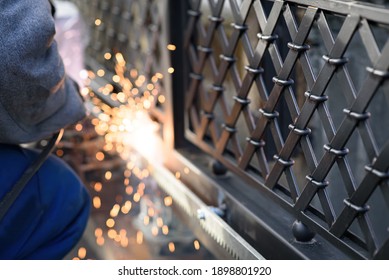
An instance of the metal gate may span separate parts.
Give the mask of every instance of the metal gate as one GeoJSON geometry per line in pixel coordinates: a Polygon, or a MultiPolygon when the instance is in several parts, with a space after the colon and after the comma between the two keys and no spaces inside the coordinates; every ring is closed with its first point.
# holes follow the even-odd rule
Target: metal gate
{"type": "Polygon", "coordinates": [[[169,158],[164,164],[205,203],[219,209],[224,220],[266,258],[275,259],[309,258],[314,259],[389,259],[389,188],[388,184],[389,152],[388,78],[389,58],[389,8],[347,1],[329,0],[310,1],[306,0],[221,0],[96,1],[77,1],[91,25],[90,61],[97,60],[113,71],[115,67],[103,57],[104,53],[122,53],[133,68],[150,80],[158,72],[165,77],[155,85],[166,98],[154,100],[149,113],[162,125],[161,136],[167,146],[169,158]]]}

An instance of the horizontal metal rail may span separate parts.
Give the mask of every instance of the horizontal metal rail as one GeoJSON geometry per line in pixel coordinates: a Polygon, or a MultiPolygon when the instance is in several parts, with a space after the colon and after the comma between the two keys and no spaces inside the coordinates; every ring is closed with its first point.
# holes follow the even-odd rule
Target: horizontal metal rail
{"type": "MultiPolygon", "coordinates": [[[[325,11],[343,15],[351,15],[349,14],[357,15],[368,20],[371,20],[376,23],[389,24],[389,20],[387,16],[387,12],[385,8],[371,3],[362,2],[354,1],[348,1],[330,0],[326,1],[320,0],[288,0],[287,2],[293,3],[307,7],[308,6],[313,6],[325,11]]],[[[272,0],[265,0],[270,1],[272,0]]]]}

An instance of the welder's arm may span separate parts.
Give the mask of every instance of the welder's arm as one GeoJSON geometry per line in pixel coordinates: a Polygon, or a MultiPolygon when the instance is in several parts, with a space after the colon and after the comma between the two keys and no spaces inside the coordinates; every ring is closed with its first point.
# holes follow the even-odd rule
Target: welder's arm
{"type": "Polygon", "coordinates": [[[0,143],[21,143],[35,141],[48,136],[61,128],[85,118],[85,107],[74,82],[66,77],[62,60],[58,52],[56,43],[53,39],[55,32],[54,20],[51,13],[51,7],[48,0],[34,0],[34,4],[28,0],[0,0],[1,15],[0,20],[0,143]]]}

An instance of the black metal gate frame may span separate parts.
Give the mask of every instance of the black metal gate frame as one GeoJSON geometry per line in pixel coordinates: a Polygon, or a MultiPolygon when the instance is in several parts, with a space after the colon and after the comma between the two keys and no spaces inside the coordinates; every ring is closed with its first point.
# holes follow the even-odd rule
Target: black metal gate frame
{"type": "MultiPolygon", "coordinates": [[[[324,1],[229,1],[234,19],[232,35],[227,36],[223,28],[223,8],[226,1],[207,1],[211,13],[206,28],[202,22],[201,1],[187,1],[187,19],[182,57],[174,65],[181,73],[187,73],[187,90],[183,101],[176,96],[181,91],[175,91],[172,98],[178,100],[175,106],[185,103],[185,109],[180,118],[176,117],[175,121],[186,119],[184,130],[178,132],[195,145],[219,161],[237,176],[269,198],[264,208],[272,208],[274,203],[280,206],[298,221],[293,228],[296,238],[309,242],[314,232],[342,252],[338,257],[365,258],[389,258],[389,237],[383,242],[378,242],[370,219],[368,202],[374,190],[379,189],[386,204],[382,210],[387,216],[389,203],[388,174],[389,163],[388,159],[389,145],[378,147],[369,122],[370,115],[366,110],[379,89],[386,92],[389,62],[389,40],[379,49],[370,25],[389,26],[389,10],[359,3],[328,0],[324,1]],[[359,34],[369,57],[370,65],[366,65],[367,77],[359,91],[355,89],[347,66],[348,60],[344,55],[355,34],[359,34]],[[370,161],[365,167],[366,173],[361,183],[357,186],[347,156],[349,150],[345,147],[354,131],[359,132],[370,161]],[[336,130],[326,103],[328,98],[325,94],[328,84],[335,78],[341,85],[349,107],[344,109],[344,119],[336,130]],[[339,213],[335,213],[327,189],[329,182],[325,179],[336,163],[339,168],[348,197],[344,197],[344,209],[339,213]],[[307,53],[310,47],[307,43],[307,38],[315,23],[318,27],[327,52],[321,58],[326,62],[317,76],[312,70],[310,58],[307,53]],[[323,157],[318,160],[313,150],[308,126],[316,110],[319,116],[328,140],[323,157]],[[293,153],[300,144],[310,172],[306,177],[306,184],[298,187],[293,172],[293,153]],[[307,85],[303,107],[297,105],[294,82],[291,78],[297,61],[301,64],[307,85]],[[273,32],[282,17],[285,21],[291,40],[287,45],[289,50],[283,61],[280,55],[277,35],[273,32]],[[254,50],[246,33],[249,27],[246,22],[249,12],[254,9],[262,32],[257,35],[259,40],[254,50]],[[247,106],[250,102],[248,94],[254,83],[264,104],[260,111],[261,115],[256,121],[247,106]],[[268,93],[263,81],[267,70],[261,67],[266,51],[270,56],[277,75],[271,79],[274,84],[268,93]],[[241,80],[237,72],[235,53],[238,43],[242,43],[248,63],[245,68],[247,72],[241,80]],[[266,130],[270,130],[277,150],[273,166],[265,155],[266,145],[263,140],[266,130]],[[227,74],[233,77],[236,95],[231,110],[228,109],[224,88],[227,74]],[[237,120],[243,115],[249,131],[246,145],[242,147],[237,138],[237,120]],[[281,114],[289,114],[293,122],[289,127],[290,132],[285,139],[281,136],[278,119],[281,114]],[[344,19],[338,35],[334,36],[327,19],[327,14],[335,14],[344,19]],[[219,65],[217,64],[212,43],[217,39],[222,46],[219,65]],[[289,112],[276,112],[276,108],[282,97],[286,101],[289,112]],[[349,228],[356,219],[361,229],[362,236],[353,233],[349,228]],[[214,112],[217,103],[223,108],[223,118],[218,120],[214,112]],[[321,211],[310,203],[316,195],[320,199],[321,211]],[[260,166],[253,173],[250,164],[255,156],[260,166]],[[212,77],[204,77],[207,62],[211,66],[212,77]],[[268,15],[263,6],[264,2],[274,2],[268,15]],[[280,177],[284,174],[287,179],[287,186],[280,185],[280,177]],[[304,10],[304,15],[299,19],[293,9],[304,10]],[[205,79],[212,80],[212,87],[206,88],[205,79]],[[218,132],[217,121],[223,123],[223,130],[218,132]],[[184,65],[184,61],[189,61],[189,68],[184,65]]],[[[230,193],[235,198],[241,190],[238,185],[230,193]]],[[[248,236],[250,230],[242,225],[241,231],[248,236]]],[[[176,87],[186,87],[180,79],[176,87]]],[[[326,258],[317,252],[316,258],[326,258]]]]}

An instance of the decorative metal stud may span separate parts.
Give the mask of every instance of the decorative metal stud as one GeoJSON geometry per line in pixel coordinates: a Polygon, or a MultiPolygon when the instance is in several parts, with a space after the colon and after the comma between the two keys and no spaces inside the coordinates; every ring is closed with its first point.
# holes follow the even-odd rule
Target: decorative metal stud
{"type": "Polygon", "coordinates": [[[324,61],[332,65],[336,66],[340,66],[346,64],[348,62],[348,58],[340,57],[342,58],[332,58],[327,55],[323,55],[322,57],[324,61]]]}
{"type": "Polygon", "coordinates": [[[240,25],[236,23],[232,23],[231,26],[235,29],[240,31],[244,31],[248,29],[249,28],[245,25],[240,25]]]}
{"type": "Polygon", "coordinates": [[[263,147],[266,145],[265,141],[261,140],[255,140],[249,137],[246,138],[246,139],[249,143],[258,148],[263,147]]]}
{"type": "Polygon", "coordinates": [[[353,210],[359,214],[363,214],[370,210],[370,207],[367,205],[362,206],[358,206],[350,202],[350,200],[346,199],[343,200],[343,201],[345,205],[353,210]]]}
{"type": "Polygon", "coordinates": [[[233,57],[227,56],[222,54],[221,56],[220,54],[220,58],[225,61],[231,63],[235,62],[237,60],[233,57]]]}
{"type": "Polygon", "coordinates": [[[331,147],[330,145],[326,144],[325,146],[324,144],[324,149],[328,152],[340,158],[344,157],[349,153],[349,149],[345,148],[341,149],[336,149],[331,147]]]}
{"type": "Polygon", "coordinates": [[[258,68],[253,68],[249,66],[245,66],[245,69],[250,73],[256,75],[260,74],[264,72],[264,69],[260,67],[258,68]]]}
{"type": "Polygon", "coordinates": [[[291,124],[291,125],[288,126],[289,129],[296,134],[300,136],[305,136],[311,134],[312,130],[308,128],[302,129],[297,128],[296,126],[291,124]]]}
{"type": "Polygon", "coordinates": [[[211,111],[210,113],[205,111],[202,111],[201,114],[205,117],[210,120],[214,119],[214,115],[211,111]]]}
{"type": "Polygon", "coordinates": [[[318,189],[322,189],[326,188],[329,184],[329,182],[328,181],[324,181],[320,182],[316,180],[314,180],[312,176],[308,175],[307,174],[306,178],[308,181],[318,189]]]}
{"type": "Polygon", "coordinates": [[[279,116],[279,112],[276,111],[272,112],[267,112],[263,109],[261,109],[263,108],[259,109],[259,112],[265,117],[270,120],[273,119],[278,118],[279,116]]]}
{"type": "Polygon", "coordinates": [[[214,175],[216,175],[221,176],[226,174],[228,170],[227,169],[222,163],[216,160],[212,160],[210,164],[211,169],[214,175]]]}
{"type": "Polygon", "coordinates": [[[245,106],[251,103],[251,100],[249,99],[244,99],[237,96],[234,96],[233,99],[237,102],[243,106],[245,106]]]}
{"type": "Polygon", "coordinates": [[[197,46],[197,50],[201,52],[208,53],[212,53],[212,48],[200,46],[197,46]]]}
{"type": "Polygon", "coordinates": [[[371,114],[369,112],[361,113],[352,112],[352,111],[348,109],[344,109],[343,112],[349,116],[357,121],[364,121],[370,118],[371,116],[371,114]]]}
{"type": "Polygon", "coordinates": [[[224,87],[222,86],[216,85],[212,85],[212,90],[218,93],[220,93],[224,91],[224,87]]]}
{"type": "Polygon", "coordinates": [[[306,51],[310,49],[310,46],[308,45],[298,45],[291,42],[290,42],[287,44],[290,49],[295,51],[297,52],[301,52],[306,51]]]}
{"type": "Polygon", "coordinates": [[[311,101],[316,103],[320,103],[324,102],[328,100],[328,96],[324,95],[319,96],[317,95],[312,94],[310,91],[306,91],[304,95],[311,101]]]}
{"type": "Polygon", "coordinates": [[[201,74],[191,73],[189,75],[191,79],[197,80],[199,81],[203,80],[203,76],[201,74]]]}
{"type": "Polygon", "coordinates": [[[273,158],[282,165],[286,167],[290,167],[294,165],[295,163],[295,161],[293,160],[286,160],[282,159],[279,155],[274,155],[273,158]]]}
{"type": "Polygon", "coordinates": [[[222,124],[222,126],[226,131],[230,133],[234,133],[237,132],[237,129],[234,127],[229,126],[225,124],[222,124]]]}
{"type": "Polygon", "coordinates": [[[371,74],[376,76],[380,78],[389,78],[389,73],[388,71],[378,70],[380,69],[375,69],[371,67],[366,67],[366,70],[371,74]]]}
{"type": "Polygon", "coordinates": [[[199,17],[201,14],[201,12],[193,10],[188,10],[187,12],[189,16],[195,17],[199,17]]]}
{"type": "Polygon", "coordinates": [[[292,230],[293,234],[296,240],[296,241],[301,242],[308,243],[306,242],[311,242],[315,235],[315,233],[310,230],[307,226],[300,221],[297,221],[297,220],[293,223],[292,230]]]}
{"type": "Polygon", "coordinates": [[[368,165],[366,167],[365,165],[365,170],[373,174],[381,179],[389,179],[389,172],[383,172],[373,168],[372,166],[368,165]]]}
{"type": "Polygon", "coordinates": [[[280,86],[290,86],[294,84],[294,80],[290,79],[288,80],[284,80],[280,79],[277,77],[273,77],[272,81],[276,84],[280,86]]]}
{"type": "Polygon", "coordinates": [[[224,21],[224,18],[220,17],[210,16],[207,18],[212,22],[220,23],[224,21]]]}
{"type": "Polygon", "coordinates": [[[274,41],[279,38],[278,35],[264,35],[260,33],[258,33],[257,36],[259,39],[270,43],[274,41]]]}

